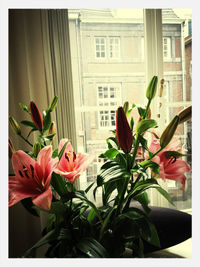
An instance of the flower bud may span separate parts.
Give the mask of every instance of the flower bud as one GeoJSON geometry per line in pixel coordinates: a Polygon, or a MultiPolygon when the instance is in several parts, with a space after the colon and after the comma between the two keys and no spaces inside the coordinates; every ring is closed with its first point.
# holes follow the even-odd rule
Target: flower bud
{"type": "Polygon", "coordinates": [[[59,97],[55,96],[52,101],[49,107],[49,110],[52,112],[55,108],[57,104],[58,98],[59,97]]]}
{"type": "Polygon", "coordinates": [[[124,114],[125,112],[126,116],[128,115],[129,105],[128,101],[126,101],[123,106],[124,114]]]}
{"type": "Polygon", "coordinates": [[[31,116],[32,120],[37,128],[41,131],[43,127],[43,121],[42,116],[36,104],[32,101],[30,103],[30,108],[31,116]]]}
{"type": "Polygon", "coordinates": [[[35,144],[34,142],[33,148],[33,152],[36,156],[36,158],[41,149],[41,147],[40,143],[36,142],[35,144]]]}
{"type": "MultiPolygon", "coordinates": [[[[52,122],[48,132],[48,134],[52,134],[56,134],[56,127],[54,122],[52,122]]],[[[52,139],[52,141],[55,137],[55,135],[54,135],[52,139]]]]}
{"type": "Polygon", "coordinates": [[[161,148],[165,148],[168,145],[172,138],[178,126],[180,119],[178,115],[176,115],[168,125],[162,134],[160,138],[160,144],[161,148]]]}
{"type": "Polygon", "coordinates": [[[150,82],[148,86],[146,91],[146,95],[147,99],[152,100],[156,94],[157,88],[158,77],[157,76],[153,76],[153,77],[150,82]]]}
{"type": "Polygon", "coordinates": [[[128,122],[126,116],[122,107],[119,107],[116,113],[116,137],[122,150],[126,153],[128,153],[131,151],[133,142],[133,136],[128,122]]]}
{"type": "Polygon", "coordinates": [[[9,122],[14,132],[18,135],[22,134],[21,133],[21,130],[19,125],[15,119],[11,116],[9,118],[9,122]]]}
{"type": "Polygon", "coordinates": [[[192,113],[192,106],[190,106],[181,111],[178,115],[180,119],[179,124],[180,124],[190,119],[191,119],[192,113]]]}
{"type": "Polygon", "coordinates": [[[158,93],[159,97],[162,97],[163,93],[164,81],[164,79],[161,79],[160,84],[159,95],[158,93]]]}
{"type": "Polygon", "coordinates": [[[10,138],[9,139],[9,144],[8,142],[9,146],[9,158],[12,158],[12,156],[15,152],[15,150],[12,142],[10,138]]]}

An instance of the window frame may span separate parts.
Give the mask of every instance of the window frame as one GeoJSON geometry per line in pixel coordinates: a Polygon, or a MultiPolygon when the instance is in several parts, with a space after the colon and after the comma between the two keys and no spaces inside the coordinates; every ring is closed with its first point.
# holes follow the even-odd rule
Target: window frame
{"type": "MultiPolygon", "coordinates": [[[[98,60],[105,60],[107,57],[107,50],[106,46],[107,48],[106,41],[106,37],[104,36],[96,36],[94,37],[95,49],[95,59],[98,60]],[[101,48],[100,51],[98,51],[97,50],[97,45],[96,40],[98,39],[104,39],[104,47],[105,51],[104,49],[105,57],[100,57],[102,56],[98,57],[97,58],[97,53],[99,52],[101,54],[101,48]]],[[[99,46],[101,46],[101,43],[99,43],[99,46]]]]}
{"type": "Polygon", "coordinates": [[[98,115],[98,129],[102,130],[107,129],[114,129],[115,127],[115,125],[112,126],[111,112],[114,111],[116,112],[117,107],[121,104],[121,99],[122,95],[121,88],[121,83],[100,83],[96,84],[97,97],[98,115]],[[102,126],[101,123],[100,112],[102,111],[108,111],[109,120],[109,125],[107,126],[102,126]],[[108,98],[106,99],[102,98],[101,100],[99,97],[99,88],[101,87],[108,88],[108,98]],[[111,88],[118,88],[118,96],[113,98],[109,97],[111,90],[111,88]],[[108,105],[102,105],[98,104],[101,102],[104,103],[108,103],[108,105]],[[111,102],[117,102],[116,105],[111,105],[110,106],[111,102]]]}
{"type": "Polygon", "coordinates": [[[116,61],[120,60],[121,56],[121,40],[120,36],[112,35],[114,36],[108,35],[110,36],[101,35],[103,36],[94,36],[94,46],[95,52],[94,50],[95,56],[95,60],[100,61],[116,61]],[[105,45],[105,57],[97,57],[97,55],[96,40],[102,38],[105,40],[104,47],[105,45]],[[111,50],[110,49],[110,41],[111,39],[118,40],[118,57],[111,57],[110,54],[111,50]]]}
{"type": "Polygon", "coordinates": [[[163,36],[163,40],[162,38],[163,44],[163,59],[164,63],[166,61],[171,61],[172,57],[172,41],[171,37],[163,36]],[[167,46],[166,52],[167,50],[167,56],[165,56],[165,46],[167,46]],[[167,42],[165,45],[165,40],[167,40],[167,42]]]}

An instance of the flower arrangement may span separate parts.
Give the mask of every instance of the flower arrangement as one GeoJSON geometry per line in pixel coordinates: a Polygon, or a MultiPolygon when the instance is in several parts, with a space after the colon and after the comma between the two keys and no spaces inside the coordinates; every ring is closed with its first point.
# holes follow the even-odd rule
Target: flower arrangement
{"type": "Polygon", "coordinates": [[[135,107],[134,103],[129,109],[129,102],[125,103],[123,107],[118,108],[116,114],[116,130],[112,131],[112,136],[106,139],[108,149],[98,157],[106,159],[95,181],[84,190],[78,190],[74,184],[75,179],[81,179],[81,175],[94,159],[94,155],[75,153],[69,139],[60,140],[58,148],[53,148],[52,142],[56,134],[55,124],[51,120],[51,114],[56,107],[58,100],[55,96],[49,107],[42,114],[35,103],[31,101],[29,106],[20,103],[20,108],[30,115],[31,120],[20,122],[31,129],[26,139],[22,134],[21,128],[16,120],[11,115],[9,119],[10,125],[17,135],[30,145],[31,149],[28,153],[21,150],[15,151],[13,143],[9,138],[9,155],[12,160],[14,174],[9,176],[9,207],[20,201],[28,211],[35,216],[39,216],[43,212],[47,214],[46,226],[42,233],[42,238],[24,253],[23,257],[29,257],[32,251],[46,244],[49,246],[44,257],[70,258],[79,257],[105,258],[121,257],[127,248],[131,249],[133,257],[143,257],[143,241],[148,242],[159,248],[160,244],[156,228],[149,218],[150,210],[147,189],[154,188],[173,205],[172,201],[168,193],[158,184],[158,178],[175,180],[181,183],[181,189],[184,189],[186,177],[183,172],[191,172],[190,166],[179,157],[185,156],[181,153],[179,141],[174,138],[175,131],[180,124],[191,118],[191,107],[184,110],[174,117],[160,136],[153,129],[157,128],[157,122],[151,118],[150,105],[156,94],[158,78],[154,76],[151,80],[146,90],[147,108],[137,107],[140,116],[139,122],[135,123],[131,113],[135,107]],[[102,205],[98,206],[87,198],[88,190],[93,190],[94,199],[98,188],[102,191],[102,205]],[[27,138],[35,131],[39,133],[37,140],[33,145],[27,138]],[[137,155],[141,152],[141,148],[144,152],[145,160],[137,161],[137,155]],[[149,147],[146,137],[147,133],[152,136],[152,141],[149,147]],[[137,204],[141,205],[141,209],[137,204]]]}

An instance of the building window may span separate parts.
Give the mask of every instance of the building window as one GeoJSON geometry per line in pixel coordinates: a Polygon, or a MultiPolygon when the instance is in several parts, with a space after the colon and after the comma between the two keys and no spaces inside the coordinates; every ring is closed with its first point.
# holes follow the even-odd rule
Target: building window
{"type": "Polygon", "coordinates": [[[110,37],[109,40],[109,57],[115,59],[115,58],[119,58],[120,52],[120,39],[117,37],[110,37]]]}
{"type": "Polygon", "coordinates": [[[102,37],[95,37],[95,55],[97,59],[103,58],[104,60],[107,56],[111,59],[118,59],[120,56],[120,38],[118,37],[106,37],[108,38],[102,37]]]}
{"type": "Polygon", "coordinates": [[[105,58],[106,56],[106,45],[105,38],[103,37],[96,37],[95,40],[96,56],[96,58],[105,58]]]}
{"type": "Polygon", "coordinates": [[[102,128],[109,127],[111,128],[116,126],[115,122],[116,110],[119,105],[120,105],[121,101],[121,90],[120,85],[114,84],[116,85],[98,85],[97,89],[98,91],[98,106],[100,107],[99,114],[99,127],[102,128]]]}
{"type": "Polygon", "coordinates": [[[171,38],[169,37],[164,37],[163,40],[163,56],[164,60],[172,58],[171,57],[171,38]]]}

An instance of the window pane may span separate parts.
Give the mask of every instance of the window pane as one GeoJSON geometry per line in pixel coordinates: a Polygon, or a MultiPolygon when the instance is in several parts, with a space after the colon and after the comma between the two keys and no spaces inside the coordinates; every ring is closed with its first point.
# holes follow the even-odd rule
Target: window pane
{"type": "MultiPolygon", "coordinates": [[[[78,150],[79,152],[83,151],[88,153],[92,153],[96,152],[98,155],[107,149],[106,138],[112,135],[110,131],[115,127],[115,112],[119,105],[123,105],[125,101],[129,100],[130,104],[145,105],[145,68],[143,54],[144,56],[144,46],[140,40],[144,38],[143,13],[143,9],[100,9],[98,15],[98,10],[69,10],[69,20],[71,48],[73,83],[75,103],[78,150]],[[80,18],[80,24],[77,24],[74,13],[80,18]],[[109,16],[110,23],[105,23],[109,16]],[[120,23],[126,19],[127,23],[120,23]],[[118,58],[117,62],[115,62],[114,58],[118,58]],[[102,58],[106,60],[96,60],[102,58]],[[102,20],[104,15],[105,21],[102,20]]],[[[81,176],[80,182],[83,189],[87,186],[88,183],[96,178],[97,172],[105,160],[97,158],[85,175],[85,177],[81,176]]],[[[138,115],[136,109],[133,115],[137,122],[138,115]]]]}
{"type": "MultiPolygon", "coordinates": [[[[192,85],[191,68],[192,56],[191,52],[192,48],[192,37],[190,24],[191,22],[191,10],[185,9],[167,9],[162,11],[163,31],[164,74],[165,83],[164,88],[164,102],[166,109],[166,124],[172,119],[174,115],[191,104],[191,95],[192,85]],[[182,22],[184,19],[184,27],[182,22]]],[[[187,178],[185,191],[179,190],[180,184],[175,182],[167,181],[168,185],[168,190],[177,208],[182,209],[187,209],[191,208],[191,193],[192,177],[191,173],[185,174],[187,178]]],[[[190,121],[179,126],[176,133],[176,138],[180,139],[183,152],[190,154],[191,152],[191,121],[190,121]]],[[[191,156],[183,157],[183,160],[187,160],[191,166],[191,156]]]]}

